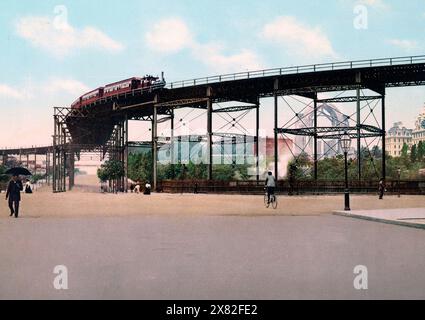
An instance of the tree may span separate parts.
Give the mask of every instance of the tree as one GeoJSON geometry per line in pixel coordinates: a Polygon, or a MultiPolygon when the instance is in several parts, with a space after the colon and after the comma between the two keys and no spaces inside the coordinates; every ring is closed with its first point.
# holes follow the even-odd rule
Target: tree
{"type": "Polygon", "coordinates": [[[401,157],[405,159],[407,159],[409,148],[407,144],[405,143],[404,143],[401,153],[401,157]]]}
{"type": "MultiPolygon", "coordinates": [[[[135,181],[152,181],[152,152],[147,153],[129,154],[128,165],[128,174],[129,178],[135,181]]],[[[163,168],[159,166],[158,169],[163,168]]]]}
{"type": "Polygon", "coordinates": [[[372,149],[371,152],[372,156],[377,159],[382,159],[382,150],[378,147],[380,146],[375,145],[372,149]]]}
{"type": "Polygon", "coordinates": [[[9,178],[8,176],[4,174],[6,172],[7,168],[5,166],[1,165],[0,166],[0,183],[2,182],[6,182],[10,179],[9,178]]]}
{"type": "Polygon", "coordinates": [[[38,174],[34,174],[33,176],[32,174],[30,181],[31,179],[31,182],[35,184],[36,183],[41,180],[45,178],[45,175],[38,174]]]}
{"type": "Polygon", "coordinates": [[[420,141],[417,147],[417,160],[418,162],[422,162],[424,160],[425,154],[425,144],[421,141],[420,141]]]}
{"type": "Polygon", "coordinates": [[[104,183],[108,181],[108,176],[107,172],[105,168],[99,168],[97,171],[97,175],[99,179],[102,183],[104,183]]]}
{"type": "Polygon", "coordinates": [[[417,146],[415,145],[413,145],[411,149],[410,159],[412,163],[415,163],[417,159],[417,146]]]}
{"type": "MultiPolygon", "coordinates": [[[[123,164],[119,161],[114,160],[110,160],[105,162],[105,163],[100,166],[102,167],[98,169],[97,174],[98,178],[103,182],[109,181],[110,187],[112,183],[113,182],[122,178],[125,174],[123,164]]],[[[113,190],[115,191],[115,185],[112,185],[113,190]]]]}
{"type": "Polygon", "coordinates": [[[235,174],[235,170],[233,166],[231,165],[215,165],[213,168],[214,180],[227,181],[233,180],[235,174]]]}

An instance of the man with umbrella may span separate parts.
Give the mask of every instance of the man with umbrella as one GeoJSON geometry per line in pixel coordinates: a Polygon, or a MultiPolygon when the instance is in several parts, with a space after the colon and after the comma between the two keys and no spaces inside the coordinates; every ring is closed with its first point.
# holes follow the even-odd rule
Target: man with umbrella
{"type": "Polygon", "coordinates": [[[32,175],[27,169],[21,168],[13,168],[5,172],[7,174],[11,174],[12,178],[9,182],[7,189],[6,195],[6,199],[8,202],[11,214],[9,215],[11,216],[15,215],[15,218],[18,218],[19,212],[19,206],[21,199],[20,193],[23,189],[22,181],[18,178],[20,174],[27,175],[32,175]]]}

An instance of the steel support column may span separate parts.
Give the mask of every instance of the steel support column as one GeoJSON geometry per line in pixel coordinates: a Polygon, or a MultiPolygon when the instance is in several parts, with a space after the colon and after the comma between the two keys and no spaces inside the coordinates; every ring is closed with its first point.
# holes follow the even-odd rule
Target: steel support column
{"type": "Polygon", "coordinates": [[[248,164],[247,163],[247,138],[246,133],[243,138],[244,148],[244,165],[248,164]]]}
{"type": "Polygon", "coordinates": [[[124,184],[125,192],[128,192],[129,187],[128,184],[128,169],[129,153],[128,140],[129,132],[129,128],[128,123],[129,125],[128,117],[127,113],[125,116],[124,127],[125,132],[124,133],[124,145],[125,151],[124,149],[124,154],[125,160],[124,158],[124,163],[125,169],[124,167],[125,177],[124,184]]]}
{"type": "Polygon", "coordinates": [[[224,136],[220,142],[221,146],[221,164],[224,165],[225,163],[225,143],[224,138],[225,140],[224,136]]]}
{"type": "Polygon", "coordinates": [[[258,183],[260,179],[260,174],[259,161],[260,157],[259,152],[259,145],[260,141],[259,137],[260,123],[259,125],[260,119],[260,100],[258,96],[256,103],[256,125],[255,144],[255,154],[256,174],[256,179],[258,183]]]}
{"type": "Polygon", "coordinates": [[[237,163],[237,139],[236,137],[232,137],[232,166],[235,167],[237,163]]]}
{"type": "Polygon", "coordinates": [[[213,135],[212,120],[212,114],[213,109],[212,104],[212,100],[209,98],[207,102],[207,141],[208,169],[208,174],[207,179],[212,181],[213,177],[213,171],[212,169],[213,165],[213,143],[212,139],[213,135]]]}
{"type": "Polygon", "coordinates": [[[152,131],[152,156],[153,166],[152,170],[153,182],[153,190],[156,191],[157,189],[157,156],[158,146],[157,121],[158,123],[157,107],[153,105],[153,110],[152,131]]]}
{"type": "Polygon", "coordinates": [[[358,171],[358,180],[361,181],[362,179],[362,164],[361,143],[361,105],[360,88],[357,88],[357,104],[356,108],[357,122],[356,120],[357,126],[357,151],[358,171]]]}
{"type": "Polygon", "coordinates": [[[46,182],[49,187],[50,185],[50,155],[48,151],[47,150],[46,155],[45,172],[46,182]]]}
{"type": "Polygon", "coordinates": [[[69,167],[68,165],[69,180],[68,182],[69,186],[69,190],[72,190],[75,184],[75,154],[73,150],[70,150],[69,167]]]}
{"type": "Polygon", "coordinates": [[[180,166],[182,162],[182,137],[180,136],[178,137],[177,146],[177,162],[180,166]]]}
{"type": "Polygon", "coordinates": [[[318,179],[318,135],[317,131],[318,123],[318,112],[317,95],[314,100],[314,120],[313,118],[314,124],[314,171],[314,180],[317,181],[318,179]]]}
{"type": "Polygon", "coordinates": [[[277,181],[279,178],[279,173],[278,169],[279,159],[278,138],[278,130],[279,126],[278,117],[278,96],[276,93],[274,96],[274,175],[277,181]]]}
{"type": "Polygon", "coordinates": [[[174,112],[174,108],[171,108],[171,120],[170,118],[171,124],[171,136],[170,147],[171,169],[172,179],[175,179],[175,161],[174,142],[174,131],[175,127],[174,118],[175,117],[174,112]]]}
{"type": "Polygon", "coordinates": [[[56,168],[57,150],[56,142],[57,128],[57,117],[55,114],[54,119],[54,128],[53,143],[52,162],[53,160],[52,175],[52,186],[53,192],[56,192],[57,190],[56,178],[57,176],[56,168]]]}
{"type": "Polygon", "coordinates": [[[382,123],[382,178],[386,180],[386,119],[385,100],[385,95],[386,97],[385,91],[382,97],[382,123]]]}
{"type": "MultiPolygon", "coordinates": [[[[66,177],[67,173],[66,168],[67,159],[67,155],[64,149],[62,152],[63,159],[62,164],[62,179],[63,177],[62,186],[62,191],[65,192],[66,190],[66,177]]],[[[64,142],[63,141],[62,146],[64,146],[64,142]]]]}

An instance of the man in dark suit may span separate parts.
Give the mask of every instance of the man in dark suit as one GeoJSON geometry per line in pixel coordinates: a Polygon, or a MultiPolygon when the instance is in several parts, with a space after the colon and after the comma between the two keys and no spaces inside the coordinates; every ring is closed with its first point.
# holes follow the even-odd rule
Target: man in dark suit
{"type": "Polygon", "coordinates": [[[19,204],[21,200],[21,196],[20,193],[23,189],[23,186],[21,181],[19,180],[17,175],[14,175],[10,181],[9,182],[7,189],[6,196],[6,200],[8,200],[9,207],[11,212],[10,216],[16,215],[15,216],[15,218],[18,218],[19,212],[19,204]]]}
{"type": "Polygon", "coordinates": [[[379,188],[378,186],[379,194],[379,199],[382,200],[383,200],[384,195],[386,191],[385,179],[384,181],[383,177],[379,182],[379,188]]]}

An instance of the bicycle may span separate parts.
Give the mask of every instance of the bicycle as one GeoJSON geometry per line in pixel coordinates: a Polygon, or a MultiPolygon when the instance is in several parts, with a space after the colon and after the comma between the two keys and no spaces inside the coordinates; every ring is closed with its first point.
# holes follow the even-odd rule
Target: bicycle
{"type": "Polygon", "coordinates": [[[264,203],[266,208],[269,208],[271,204],[273,209],[277,209],[278,204],[276,195],[275,194],[271,194],[270,197],[270,203],[268,200],[267,188],[265,188],[264,203]]]}

